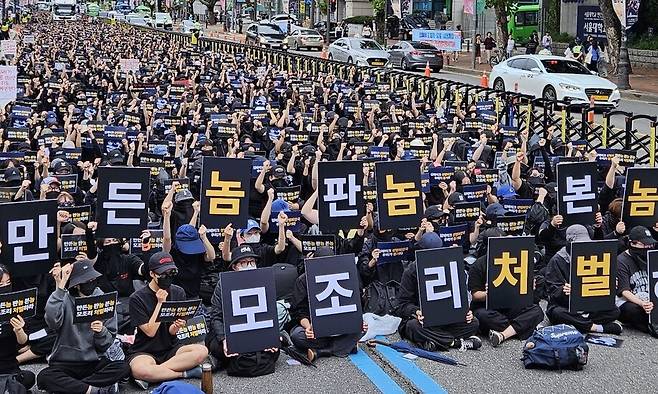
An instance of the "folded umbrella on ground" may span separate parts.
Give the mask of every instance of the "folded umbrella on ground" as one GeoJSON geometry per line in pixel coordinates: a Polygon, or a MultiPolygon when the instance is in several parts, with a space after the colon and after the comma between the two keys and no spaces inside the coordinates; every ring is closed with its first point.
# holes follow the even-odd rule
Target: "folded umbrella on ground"
{"type": "Polygon", "coordinates": [[[374,339],[367,342],[368,346],[374,347],[377,344],[384,345],[402,353],[409,353],[430,360],[439,362],[450,365],[454,365],[465,366],[466,364],[458,362],[452,358],[436,352],[432,352],[415,347],[404,341],[400,341],[392,343],[380,340],[374,339]]]}

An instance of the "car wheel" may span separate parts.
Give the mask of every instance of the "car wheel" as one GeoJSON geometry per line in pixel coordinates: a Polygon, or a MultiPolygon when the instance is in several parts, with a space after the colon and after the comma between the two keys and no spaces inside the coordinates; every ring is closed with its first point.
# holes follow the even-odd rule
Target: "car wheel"
{"type": "Polygon", "coordinates": [[[409,69],[408,63],[406,59],[406,58],[403,57],[401,61],[401,66],[400,66],[402,70],[406,70],[405,71],[409,69]]]}
{"type": "Polygon", "coordinates": [[[549,101],[556,101],[557,99],[556,91],[555,90],[552,86],[548,85],[544,89],[542,96],[543,99],[549,101]]]}
{"type": "Polygon", "coordinates": [[[497,78],[494,82],[493,87],[494,90],[499,91],[505,91],[505,86],[504,82],[501,78],[497,78]]]}

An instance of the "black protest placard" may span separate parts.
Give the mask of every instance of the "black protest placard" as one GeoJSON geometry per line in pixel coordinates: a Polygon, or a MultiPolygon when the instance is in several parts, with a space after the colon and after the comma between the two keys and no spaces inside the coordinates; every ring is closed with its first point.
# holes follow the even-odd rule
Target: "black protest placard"
{"type": "Polygon", "coordinates": [[[487,279],[488,289],[486,301],[487,309],[493,310],[522,307],[532,305],[534,298],[534,256],[535,248],[534,237],[492,237],[488,239],[487,262],[487,279]]]}
{"type": "Polygon", "coordinates": [[[449,247],[445,248],[431,249],[416,251],[417,273],[420,302],[420,307],[424,317],[423,323],[425,327],[441,326],[456,323],[463,323],[469,308],[463,253],[462,247],[449,247]]]}
{"type": "Polygon", "coordinates": [[[456,203],[453,210],[455,223],[468,222],[475,221],[479,218],[481,211],[481,203],[478,201],[468,202],[456,203]]]}
{"type": "Polygon", "coordinates": [[[327,337],[336,335],[357,333],[361,332],[363,319],[360,295],[359,278],[353,254],[314,258],[305,260],[308,295],[312,327],[317,338],[327,337]]]}
{"type": "Polygon", "coordinates": [[[234,228],[243,228],[247,225],[251,174],[251,161],[247,159],[219,158],[214,157],[204,157],[202,165],[200,223],[209,228],[224,229],[230,222],[234,228]]]}
{"type": "Polygon", "coordinates": [[[98,172],[98,188],[97,193],[98,199],[96,214],[98,224],[96,236],[100,238],[106,238],[117,237],[121,238],[132,237],[139,237],[143,229],[147,228],[148,222],[148,206],[150,173],[148,168],[128,167],[99,167],[98,172]]]}
{"type": "Polygon", "coordinates": [[[77,187],[78,175],[76,174],[72,174],[68,175],[57,175],[57,178],[60,183],[61,190],[70,193],[74,193],[77,187]]]}
{"type": "Polygon", "coordinates": [[[2,294],[0,294],[0,322],[7,322],[12,318],[19,315],[24,319],[32,317],[36,315],[37,292],[37,287],[24,290],[2,294]]]}
{"type": "Polygon", "coordinates": [[[81,323],[107,320],[115,316],[117,301],[117,291],[104,294],[84,297],[75,297],[75,302],[74,309],[75,313],[73,323],[81,323]]]}
{"type": "MultiPolygon", "coordinates": [[[[147,237],[131,238],[129,245],[131,254],[146,256],[147,257],[163,250],[163,230],[148,230],[151,236],[147,237]]],[[[143,259],[148,261],[148,258],[143,259]]]]}
{"type": "Polygon", "coordinates": [[[59,210],[63,210],[69,213],[71,221],[78,221],[82,222],[86,224],[91,220],[91,205],[82,205],[84,206],[67,207],[63,207],[59,210]]]}
{"type": "Polygon", "coordinates": [[[500,229],[504,231],[507,235],[511,235],[515,236],[520,235],[523,233],[525,222],[525,215],[509,215],[507,216],[500,216],[495,219],[495,225],[500,229]]]}
{"type": "Polygon", "coordinates": [[[608,165],[611,163],[611,159],[616,156],[620,158],[620,162],[619,165],[625,167],[634,167],[636,159],[637,151],[633,150],[610,149],[598,148],[596,150],[597,155],[596,159],[599,164],[604,165],[608,165]]]}
{"type": "Polygon", "coordinates": [[[158,176],[160,169],[165,167],[165,159],[164,155],[157,154],[153,153],[143,152],[145,153],[140,154],[140,166],[142,167],[149,168],[151,176],[158,176]]]}
{"type": "Polygon", "coordinates": [[[603,241],[572,242],[571,246],[570,277],[571,292],[569,299],[569,312],[596,312],[610,310],[615,307],[618,240],[603,241]]]}
{"type": "Polygon", "coordinates": [[[30,276],[49,272],[57,256],[56,214],[58,209],[56,200],[41,200],[25,202],[14,202],[0,204],[0,241],[2,245],[2,252],[0,256],[0,261],[9,266],[13,276],[30,276]]]}
{"type": "Polygon", "coordinates": [[[281,199],[289,203],[297,203],[300,197],[301,189],[301,185],[296,186],[286,187],[275,188],[275,195],[277,199],[281,199]]]}
{"type": "Polygon", "coordinates": [[[14,187],[0,187],[0,203],[4,203],[13,201],[16,194],[20,188],[21,187],[18,186],[14,187]]]}
{"type": "Polygon", "coordinates": [[[176,334],[179,343],[184,345],[198,343],[203,343],[208,332],[208,327],[204,316],[200,315],[187,320],[185,326],[179,329],[176,334]]]}
{"type": "Polygon", "coordinates": [[[624,192],[622,215],[621,219],[626,225],[627,229],[640,225],[651,228],[658,222],[658,211],[657,207],[658,199],[658,168],[628,168],[626,174],[626,182],[624,192]]]}
{"type": "Polygon", "coordinates": [[[463,194],[467,201],[474,202],[478,202],[485,201],[486,197],[487,189],[487,184],[478,184],[474,185],[463,185],[463,194]]]}
{"type": "Polygon", "coordinates": [[[422,217],[423,207],[421,190],[420,163],[417,159],[416,160],[402,161],[380,162],[376,163],[377,209],[379,217],[379,229],[387,229],[410,228],[418,225],[422,217]]]}
{"type": "Polygon", "coordinates": [[[276,301],[276,292],[274,272],[272,268],[261,268],[254,270],[226,272],[220,273],[220,279],[222,294],[222,307],[224,327],[226,338],[228,354],[237,353],[239,354],[253,352],[280,346],[278,319],[276,301]]]}
{"type": "MultiPolygon", "coordinates": [[[[286,230],[290,230],[294,233],[300,232],[303,228],[301,218],[302,218],[301,211],[285,211],[286,217],[285,224],[286,230]]],[[[272,212],[270,216],[270,221],[269,232],[278,232],[279,223],[278,212],[272,212]]]]}
{"type": "Polygon", "coordinates": [[[358,228],[361,219],[365,212],[363,188],[363,164],[358,161],[339,161],[335,162],[318,162],[318,205],[319,225],[322,232],[329,233],[344,229],[358,228]]]}
{"type": "Polygon", "coordinates": [[[499,171],[496,169],[481,169],[474,172],[475,178],[475,184],[485,184],[492,185],[498,181],[499,177],[499,171]]]}
{"type": "Polygon", "coordinates": [[[597,164],[594,162],[581,162],[577,163],[559,163],[556,167],[557,174],[558,210],[558,214],[563,216],[563,226],[567,227],[573,224],[581,224],[585,225],[594,223],[596,213],[598,210],[598,190],[597,185],[598,179],[597,164]]]}
{"type": "Polygon", "coordinates": [[[438,233],[443,243],[443,246],[463,246],[464,240],[468,232],[468,224],[466,223],[449,226],[444,226],[440,227],[438,233]]]}
{"type": "Polygon", "coordinates": [[[442,182],[449,183],[450,179],[454,176],[456,170],[452,167],[441,166],[443,167],[434,167],[429,169],[430,185],[434,186],[438,186],[442,182]]]}
{"type": "Polygon", "coordinates": [[[82,253],[88,254],[88,249],[87,238],[85,234],[61,234],[61,243],[60,256],[62,260],[70,259],[74,259],[78,255],[82,253]]]}
{"type": "Polygon", "coordinates": [[[299,238],[302,245],[302,254],[306,256],[310,253],[314,252],[318,249],[322,247],[327,247],[336,252],[336,239],[335,235],[300,235],[299,238]]]}
{"type": "Polygon", "coordinates": [[[156,319],[159,322],[172,322],[178,320],[187,320],[195,316],[201,304],[200,298],[195,300],[175,301],[167,301],[163,302],[160,310],[156,319]]]}
{"type": "Polygon", "coordinates": [[[654,307],[649,316],[651,324],[658,324],[658,251],[648,251],[647,270],[649,281],[649,301],[653,303],[654,307]]]}
{"type": "Polygon", "coordinates": [[[504,209],[513,214],[518,215],[525,215],[527,211],[531,208],[534,203],[534,199],[504,199],[501,204],[503,205],[504,209]]]}
{"type": "Polygon", "coordinates": [[[173,183],[177,181],[177,186],[175,190],[174,189],[174,193],[176,193],[182,190],[187,189],[189,190],[189,185],[190,181],[189,178],[181,178],[179,179],[168,179],[164,181],[164,190],[165,194],[169,193],[173,183]]]}
{"type": "Polygon", "coordinates": [[[410,242],[406,240],[402,241],[382,242],[377,242],[376,247],[381,252],[377,261],[378,265],[380,265],[395,262],[399,262],[404,259],[406,259],[410,246],[410,242]]]}

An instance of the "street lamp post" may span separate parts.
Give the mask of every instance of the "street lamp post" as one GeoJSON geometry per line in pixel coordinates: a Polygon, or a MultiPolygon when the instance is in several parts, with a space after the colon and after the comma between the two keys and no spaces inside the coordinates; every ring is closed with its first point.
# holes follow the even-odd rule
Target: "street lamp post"
{"type": "Polygon", "coordinates": [[[631,88],[629,80],[629,56],[627,46],[626,28],[622,24],[621,31],[621,41],[619,57],[618,70],[618,79],[617,84],[619,89],[623,89],[625,90],[631,88]]]}
{"type": "Polygon", "coordinates": [[[326,15],[327,13],[326,22],[326,45],[329,45],[330,41],[330,16],[331,6],[332,0],[326,0],[326,15]]]}

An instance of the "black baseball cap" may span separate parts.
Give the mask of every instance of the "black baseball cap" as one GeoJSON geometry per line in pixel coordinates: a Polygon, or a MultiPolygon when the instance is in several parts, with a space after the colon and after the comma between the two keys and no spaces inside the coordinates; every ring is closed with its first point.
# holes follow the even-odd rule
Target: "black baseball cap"
{"type": "Polygon", "coordinates": [[[110,151],[107,156],[107,158],[110,164],[122,164],[124,159],[123,155],[120,150],[117,149],[110,151]]]}
{"type": "Polygon", "coordinates": [[[286,176],[286,171],[283,166],[279,165],[276,165],[272,170],[272,174],[275,178],[280,179],[286,176]]]}
{"type": "Polygon", "coordinates": [[[172,256],[167,252],[161,251],[151,256],[149,260],[149,270],[159,275],[171,270],[176,270],[177,268],[175,264],[172,256]]]}
{"type": "Polygon", "coordinates": [[[10,167],[5,170],[4,174],[5,180],[6,182],[13,181],[20,181],[22,178],[19,169],[15,167],[10,167]]]}
{"type": "Polygon", "coordinates": [[[640,242],[646,245],[651,245],[657,243],[657,242],[652,236],[650,232],[646,227],[642,226],[635,226],[630,230],[629,235],[629,240],[635,242],[640,242]]]}
{"type": "Polygon", "coordinates": [[[258,254],[256,254],[251,245],[247,244],[242,245],[234,248],[231,252],[231,258],[229,266],[231,266],[236,263],[240,260],[244,258],[259,258],[258,254]]]}
{"type": "Polygon", "coordinates": [[[454,192],[449,196],[447,201],[449,205],[453,206],[457,203],[463,202],[467,201],[463,194],[458,192],[454,192]]]}

